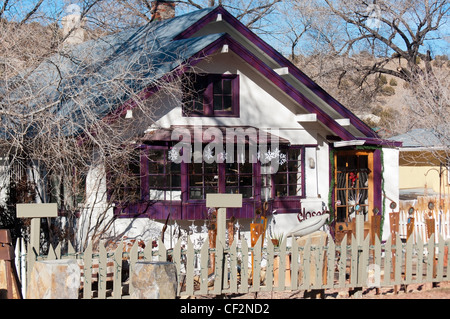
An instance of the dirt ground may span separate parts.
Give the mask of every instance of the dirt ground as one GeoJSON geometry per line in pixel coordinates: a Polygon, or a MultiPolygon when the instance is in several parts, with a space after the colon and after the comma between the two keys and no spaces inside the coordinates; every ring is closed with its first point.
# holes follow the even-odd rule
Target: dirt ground
{"type": "Polygon", "coordinates": [[[316,297],[326,299],[450,299],[450,282],[442,282],[434,284],[434,288],[431,283],[423,284],[411,284],[406,287],[402,286],[397,288],[397,293],[393,287],[381,288],[377,291],[375,288],[363,289],[360,296],[352,291],[346,290],[326,290],[324,296],[321,296],[313,292],[297,291],[271,292],[264,292],[243,294],[237,295],[227,296],[224,298],[237,299],[307,299],[316,297]]]}

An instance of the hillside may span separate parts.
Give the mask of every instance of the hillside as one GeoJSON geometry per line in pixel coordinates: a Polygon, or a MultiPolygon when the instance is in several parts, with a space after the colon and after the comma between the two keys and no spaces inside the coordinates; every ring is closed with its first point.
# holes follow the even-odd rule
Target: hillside
{"type": "MultiPolygon", "coordinates": [[[[411,88],[410,84],[399,78],[389,75],[374,74],[367,76],[360,70],[362,65],[370,65],[377,61],[370,54],[365,53],[353,58],[341,57],[333,58],[321,56],[307,57],[298,57],[297,64],[301,70],[313,79],[339,101],[362,119],[383,137],[388,137],[406,132],[411,128],[413,121],[408,121],[408,116],[413,116],[409,106],[411,98],[418,93],[416,88],[411,88]]],[[[450,76],[450,61],[447,56],[438,56],[431,63],[434,71],[446,77],[450,76]]],[[[407,62],[397,59],[386,64],[386,68],[394,70],[405,66],[407,62]]],[[[419,61],[421,68],[425,67],[423,62],[419,61]]]]}

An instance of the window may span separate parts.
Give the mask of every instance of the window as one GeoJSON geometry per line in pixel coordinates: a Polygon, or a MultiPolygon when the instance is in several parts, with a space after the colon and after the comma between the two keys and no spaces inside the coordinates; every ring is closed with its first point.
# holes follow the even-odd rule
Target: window
{"type": "Polygon", "coordinates": [[[134,202],[141,199],[140,167],[140,152],[136,149],[131,155],[130,160],[127,162],[108,167],[109,176],[110,176],[109,180],[108,191],[109,196],[113,201],[124,202],[134,202]]]}
{"type": "Polygon", "coordinates": [[[358,211],[366,215],[369,211],[369,178],[371,171],[369,165],[369,155],[361,153],[344,153],[336,156],[336,202],[337,222],[350,222],[351,220],[358,211]]]}
{"type": "MultiPolygon", "coordinates": [[[[225,163],[225,193],[238,193],[242,194],[243,198],[249,198],[253,197],[253,163],[250,163],[249,159],[248,148],[245,155],[245,161],[239,161],[244,163],[238,163],[237,158],[231,163],[225,163]]],[[[237,153],[234,154],[237,157],[237,153]]]]}
{"type": "Polygon", "coordinates": [[[183,116],[226,116],[235,117],[239,116],[239,80],[238,75],[226,74],[202,74],[190,73],[185,78],[183,85],[184,89],[183,102],[183,116]]]}
{"type": "MultiPolygon", "coordinates": [[[[150,200],[181,200],[181,175],[180,164],[178,164],[168,160],[168,151],[167,147],[162,149],[150,149],[146,150],[146,155],[144,159],[147,163],[147,174],[143,176],[147,179],[145,184],[148,184],[148,194],[150,200]]],[[[147,190],[143,191],[147,193],[147,190]]]]}
{"type": "Polygon", "coordinates": [[[218,164],[214,162],[212,163],[200,162],[202,163],[189,163],[189,199],[206,199],[206,193],[218,193],[218,164]]]}
{"type": "Polygon", "coordinates": [[[273,180],[274,188],[276,197],[291,196],[302,196],[302,181],[301,158],[301,148],[291,148],[286,151],[286,160],[284,163],[280,163],[278,170],[278,172],[274,175],[273,180]]]}

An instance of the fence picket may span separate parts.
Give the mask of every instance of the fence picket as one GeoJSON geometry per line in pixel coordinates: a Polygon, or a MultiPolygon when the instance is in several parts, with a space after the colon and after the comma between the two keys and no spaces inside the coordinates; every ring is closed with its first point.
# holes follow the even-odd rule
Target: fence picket
{"type": "Polygon", "coordinates": [[[67,258],[73,259],[77,257],[76,256],[75,250],[71,242],[72,241],[68,241],[68,253],[66,257],[67,258]]]}
{"type": "Polygon", "coordinates": [[[435,248],[435,233],[432,233],[427,243],[427,260],[426,277],[426,281],[429,282],[433,281],[433,275],[435,248]]]}
{"type": "Polygon", "coordinates": [[[329,234],[328,238],[327,261],[327,277],[326,288],[333,288],[334,284],[334,273],[335,269],[336,251],[335,244],[333,240],[329,234]]]}
{"type": "Polygon", "coordinates": [[[258,292],[260,288],[261,263],[262,259],[262,246],[261,242],[262,240],[262,236],[259,236],[258,240],[253,248],[253,255],[254,259],[252,273],[252,285],[250,291],[253,292],[258,292]]]}
{"type": "Polygon", "coordinates": [[[442,235],[440,234],[439,233],[438,247],[437,266],[436,281],[442,281],[443,279],[444,258],[444,240],[442,235]]]}
{"type": "Polygon", "coordinates": [[[153,261],[152,250],[153,248],[152,239],[149,239],[146,245],[145,246],[143,253],[143,258],[144,256],[145,261],[153,261]]]}
{"type": "Polygon", "coordinates": [[[134,271],[136,264],[139,259],[139,246],[137,241],[135,241],[129,253],[129,293],[131,296],[134,292],[134,288],[135,289],[131,282],[131,277],[134,271]]]}
{"type": "Polygon", "coordinates": [[[100,243],[99,248],[99,261],[98,282],[98,297],[101,299],[106,299],[106,294],[107,272],[107,252],[104,243],[100,243]]]}
{"type": "Polygon", "coordinates": [[[236,241],[233,241],[233,243],[230,248],[229,250],[230,268],[230,277],[229,281],[230,293],[237,293],[237,248],[236,241]]]}
{"type": "Polygon", "coordinates": [[[266,264],[265,285],[266,286],[262,287],[262,291],[271,291],[274,289],[274,285],[275,271],[278,271],[278,269],[275,269],[275,260],[278,256],[275,256],[275,248],[271,240],[267,240],[266,255],[266,259],[267,263],[266,264]]]}
{"type": "Polygon", "coordinates": [[[249,283],[248,285],[249,277],[249,273],[248,269],[249,261],[249,254],[248,245],[246,240],[242,240],[241,243],[241,281],[240,286],[238,290],[241,293],[248,293],[249,289],[249,283]]]}
{"type": "Polygon", "coordinates": [[[359,280],[359,286],[363,287],[367,286],[367,277],[368,271],[367,271],[369,264],[369,247],[370,235],[367,235],[363,242],[362,251],[360,256],[361,258],[359,262],[360,265],[359,270],[359,276],[358,274],[359,280]]]}
{"type": "Polygon", "coordinates": [[[358,244],[356,238],[352,233],[351,237],[352,237],[351,253],[351,257],[350,278],[350,287],[355,287],[357,286],[358,274],[358,253],[359,255],[358,248],[358,244]]]}
{"type": "Polygon", "coordinates": [[[392,237],[390,236],[386,239],[385,246],[384,267],[384,285],[391,285],[392,279],[392,272],[391,268],[392,264],[392,254],[391,241],[392,237]]]}
{"type": "Polygon", "coordinates": [[[223,268],[224,258],[224,251],[223,246],[221,241],[217,241],[216,244],[215,262],[214,279],[214,293],[218,295],[222,293],[221,292],[223,287],[223,272],[224,266],[223,268]]]}
{"type": "Polygon", "coordinates": [[[311,286],[313,286],[310,288],[318,289],[322,288],[323,282],[322,278],[323,276],[323,248],[325,244],[323,238],[320,238],[320,240],[319,245],[316,245],[312,246],[312,255],[314,259],[314,264],[315,268],[314,269],[314,273],[315,273],[313,282],[311,286]]]}
{"type": "Polygon", "coordinates": [[[208,292],[208,278],[209,280],[208,272],[209,266],[208,268],[209,254],[209,240],[208,236],[205,240],[201,249],[200,255],[201,261],[200,268],[201,266],[200,276],[199,281],[200,279],[200,294],[207,294],[208,292]]]}
{"type": "Polygon", "coordinates": [[[375,236],[374,241],[374,248],[373,246],[374,251],[373,256],[374,254],[374,264],[379,267],[378,268],[380,271],[380,273],[376,274],[380,277],[374,278],[374,283],[378,289],[381,285],[381,277],[382,259],[381,257],[382,253],[382,248],[379,236],[375,236]]]}
{"type": "Polygon", "coordinates": [[[415,283],[422,283],[423,281],[423,265],[424,257],[423,253],[424,253],[422,237],[418,235],[416,247],[417,251],[417,267],[416,265],[417,270],[416,279],[415,283]]]}
{"type": "Polygon", "coordinates": [[[347,234],[346,234],[341,242],[340,249],[340,253],[338,269],[339,273],[339,287],[345,287],[346,275],[346,267],[347,251],[346,247],[347,241],[347,234]]]}
{"type": "Polygon", "coordinates": [[[401,275],[402,263],[402,243],[398,233],[396,235],[395,249],[395,253],[394,274],[394,281],[396,285],[400,285],[402,279],[401,275]]]}
{"type": "Polygon", "coordinates": [[[450,239],[447,239],[445,243],[445,248],[447,252],[446,261],[446,269],[447,267],[446,278],[448,280],[450,280],[450,239]]]}
{"type": "Polygon", "coordinates": [[[122,262],[123,248],[124,244],[122,240],[114,252],[113,263],[114,261],[113,280],[113,290],[112,295],[114,299],[121,299],[122,293],[122,262]]]}
{"type": "Polygon", "coordinates": [[[164,243],[160,238],[158,241],[158,260],[161,262],[166,262],[167,260],[167,251],[166,247],[164,243]]]}
{"type": "MultiPolygon", "coordinates": [[[[47,256],[47,260],[55,260],[59,259],[54,248],[53,249],[53,245],[49,244],[49,250],[47,256]]],[[[58,245],[59,247],[61,246],[59,245],[58,245]]]]}
{"type": "Polygon", "coordinates": [[[412,235],[408,240],[406,244],[405,251],[406,249],[405,256],[405,284],[410,284],[412,281],[412,273],[413,245],[413,240],[412,235]]]}
{"type": "Polygon", "coordinates": [[[286,248],[287,240],[285,237],[279,248],[280,248],[279,259],[278,280],[278,285],[276,288],[277,291],[284,291],[285,289],[286,268],[286,248]]]}
{"type": "Polygon", "coordinates": [[[291,255],[291,290],[297,290],[299,281],[298,275],[299,271],[299,246],[297,240],[292,240],[291,255]]]}
{"type": "Polygon", "coordinates": [[[195,259],[193,243],[188,236],[187,242],[186,263],[186,292],[189,296],[194,294],[194,277],[193,279],[194,271],[194,265],[195,259]]]}
{"type": "Polygon", "coordinates": [[[311,238],[307,238],[305,245],[303,247],[303,251],[301,255],[301,259],[303,272],[302,277],[302,286],[301,284],[302,289],[309,290],[310,288],[311,281],[310,280],[310,268],[311,248],[311,238]]]}
{"type": "MultiPolygon", "coordinates": [[[[174,264],[176,265],[178,282],[177,289],[177,294],[179,297],[183,283],[181,279],[182,278],[181,269],[181,239],[179,239],[175,245],[173,251],[173,256],[172,256],[174,264]]],[[[148,249],[147,251],[147,255],[144,248],[144,255],[147,260],[148,260],[148,249]]]]}
{"type": "Polygon", "coordinates": [[[92,297],[92,256],[93,246],[92,241],[91,241],[84,252],[83,261],[84,266],[83,271],[84,276],[83,291],[83,298],[86,299],[91,299],[92,297]]]}

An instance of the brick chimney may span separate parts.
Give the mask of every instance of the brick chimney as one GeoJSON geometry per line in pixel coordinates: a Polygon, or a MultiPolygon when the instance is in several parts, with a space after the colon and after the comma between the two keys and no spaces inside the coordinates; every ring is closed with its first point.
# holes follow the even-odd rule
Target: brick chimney
{"type": "Polygon", "coordinates": [[[175,17],[175,1],[166,1],[163,0],[159,1],[153,1],[152,4],[151,14],[152,13],[151,21],[160,21],[173,18],[175,17]]]}

